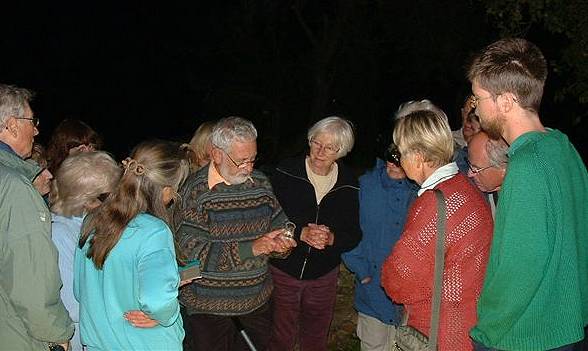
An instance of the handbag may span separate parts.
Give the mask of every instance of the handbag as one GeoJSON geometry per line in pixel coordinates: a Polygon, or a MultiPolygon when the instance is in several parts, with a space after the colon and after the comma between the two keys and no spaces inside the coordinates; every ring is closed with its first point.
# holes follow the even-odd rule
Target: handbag
{"type": "Polygon", "coordinates": [[[444,266],[445,247],[445,234],[446,212],[445,200],[443,194],[439,189],[434,190],[436,196],[438,213],[437,226],[437,234],[435,260],[434,278],[430,334],[429,338],[414,328],[407,325],[408,318],[408,314],[405,310],[401,324],[397,329],[396,338],[392,351],[437,351],[437,345],[441,297],[442,282],[444,266]]]}

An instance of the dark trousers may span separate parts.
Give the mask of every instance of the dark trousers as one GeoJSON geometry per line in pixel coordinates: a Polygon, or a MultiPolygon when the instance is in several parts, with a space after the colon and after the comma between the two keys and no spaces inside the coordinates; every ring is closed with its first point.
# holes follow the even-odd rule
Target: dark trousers
{"type": "Polygon", "coordinates": [[[270,265],[274,287],[272,296],[273,326],[268,351],[292,351],[298,338],[301,351],[327,350],[328,333],[334,310],[336,299],[337,279],[339,271],[338,267],[320,278],[311,280],[298,280],[270,265]]]}
{"type": "Polygon", "coordinates": [[[235,317],[204,314],[184,315],[184,327],[186,334],[184,341],[184,350],[199,351],[248,351],[250,350],[241,334],[236,326],[236,322],[233,318],[237,318],[257,350],[262,351],[266,350],[267,344],[270,336],[269,332],[271,325],[271,313],[268,302],[254,312],[248,314],[235,317]]]}
{"type": "MultiPolygon", "coordinates": [[[[487,347],[475,341],[473,341],[475,351],[499,351],[496,349],[487,347]]],[[[576,347],[577,343],[567,345],[553,349],[549,350],[550,351],[571,351],[578,350],[574,347],[576,347]]]]}

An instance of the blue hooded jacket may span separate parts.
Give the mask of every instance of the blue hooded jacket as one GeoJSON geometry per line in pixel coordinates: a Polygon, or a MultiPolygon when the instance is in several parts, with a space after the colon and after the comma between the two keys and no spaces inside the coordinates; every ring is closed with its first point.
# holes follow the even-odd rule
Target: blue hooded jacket
{"type": "Polygon", "coordinates": [[[380,283],[381,268],[384,261],[389,255],[394,245],[400,237],[409,208],[416,197],[418,186],[407,178],[400,180],[396,180],[389,177],[386,171],[386,162],[378,158],[374,168],[359,178],[360,188],[360,224],[363,235],[362,240],[356,248],[342,255],[342,259],[348,268],[355,274],[356,281],[354,305],[357,311],[378,319],[386,324],[398,325],[401,315],[401,306],[394,304],[386,295],[380,283]],[[359,283],[366,277],[371,277],[371,282],[364,284],[359,283]]]}

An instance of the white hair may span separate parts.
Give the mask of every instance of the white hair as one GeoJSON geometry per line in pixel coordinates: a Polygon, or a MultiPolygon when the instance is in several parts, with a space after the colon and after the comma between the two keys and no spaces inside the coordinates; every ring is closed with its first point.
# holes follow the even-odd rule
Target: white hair
{"type": "Polygon", "coordinates": [[[354,145],[354,137],[353,126],[351,122],[338,116],[330,116],[332,117],[327,117],[315,123],[308,131],[307,136],[309,142],[317,135],[323,133],[331,134],[334,137],[336,145],[340,148],[337,154],[337,158],[340,158],[348,154],[352,149],[354,145]]]}
{"type": "Polygon", "coordinates": [[[508,146],[505,141],[501,139],[497,140],[493,140],[488,137],[485,147],[490,165],[496,168],[505,169],[508,162],[508,156],[507,154],[508,150],[508,146]]]}
{"type": "Polygon", "coordinates": [[[51,211],[57,214],[68,217],[82,215],[86,204],[90,203],[97,199],[100,195],[112,192],[119,181],[122,171],[113,158],[105,152],[98,151],[96,152],[85,152],[69,156],[62,163],[55,174],[50,195],[51,211]]]}
{"type": "Polygon", "coordinates": [[[400,105],[395,115],[395,119],[400,119],[414,112],[419,111],[430,111],[434,113],[439,116],[443,117],[448,122],[448,118],[444,111],[439,108],[428,99],[424,99],[419,101],[414,100],[408,101],[400,105]]]}
{"type": "Polygon", "coordinates": [[[257,137],[257,131],[253,123],[246,119],[240,117],[232,116],[221,119],[217,122],[213,128],[211,136],[212,144],[216,147],[221,149],[227,151],[235,141],[254,141],[257,137]]]}
{"type": "Polygon", "coordinates": [[[33,96],[32,92],[26,89],[10,85],[0,84],[0,127],[4,127],[5,122],[11,117],[20,118],[24,117],[25,109],[26,106],[33,96]]]}

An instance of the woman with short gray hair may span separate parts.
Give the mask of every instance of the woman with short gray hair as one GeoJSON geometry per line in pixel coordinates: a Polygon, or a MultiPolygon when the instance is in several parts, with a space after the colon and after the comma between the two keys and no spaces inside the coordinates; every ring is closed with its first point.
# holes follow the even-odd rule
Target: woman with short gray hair
{"type": "Polygon", "coordinates": [[[105,152],[88,152],[72,155],[65,159],[57,170],[50,195],[50,207],[52,214],[52,239],[59,253],[58,264],[63,285],[61,289],[61,297],[66,308],[75,324],[75,332],[71,342],[71,350],[82,351],[79,326],[79,306],[73,294],[74,258],[75,248],[78,242],[84,216],[103,202],[116,186],[121,175],[121,170],[113,158],[105,152]]]}
{"type": "Polygon", "coordinates": [[[334,116],[320,120],[308,130],[309,155],[280,161],[272,179],[275,194],[289,219],[296,224],[295,237],[298,245],[286,259],[272,258],[270,267],[274,284],[272,296],[273,306],[273,326],[269,350],[292,351],[298,340],[301,350],[326,350],[328,333],[333,314],[341,253],[348,251],[355,247],[360,239],[357,180],[351,171],[338,161],[350,152],[354,143],[353,129],[350,121],[334,116]]]}
{"type": "Polygon", "coordinates": [[[433,287],[438,215],[435,191],[439,189],[444,194],[446,211],[445,240],[445,259],[441,297],[438,350],[472,350],[472,345],[468,332],[476,323],[476,302],[482,287],[492,234],[492,218],[489,207],[481,194],[458,169],[457,165],[452,161],[453,149],[453,138],[445,114],[433,109],[416,109],[397,120],[393,135],[394,142],[400,150],[400,162],[407,176],[419,185],[418,197],[410,208],[402,235],[382,267],[382,285],[388,294],[396,303],[403,304],[408,315],[408,324],[426,336],[430,336],[431,306],[433,287]]]}

